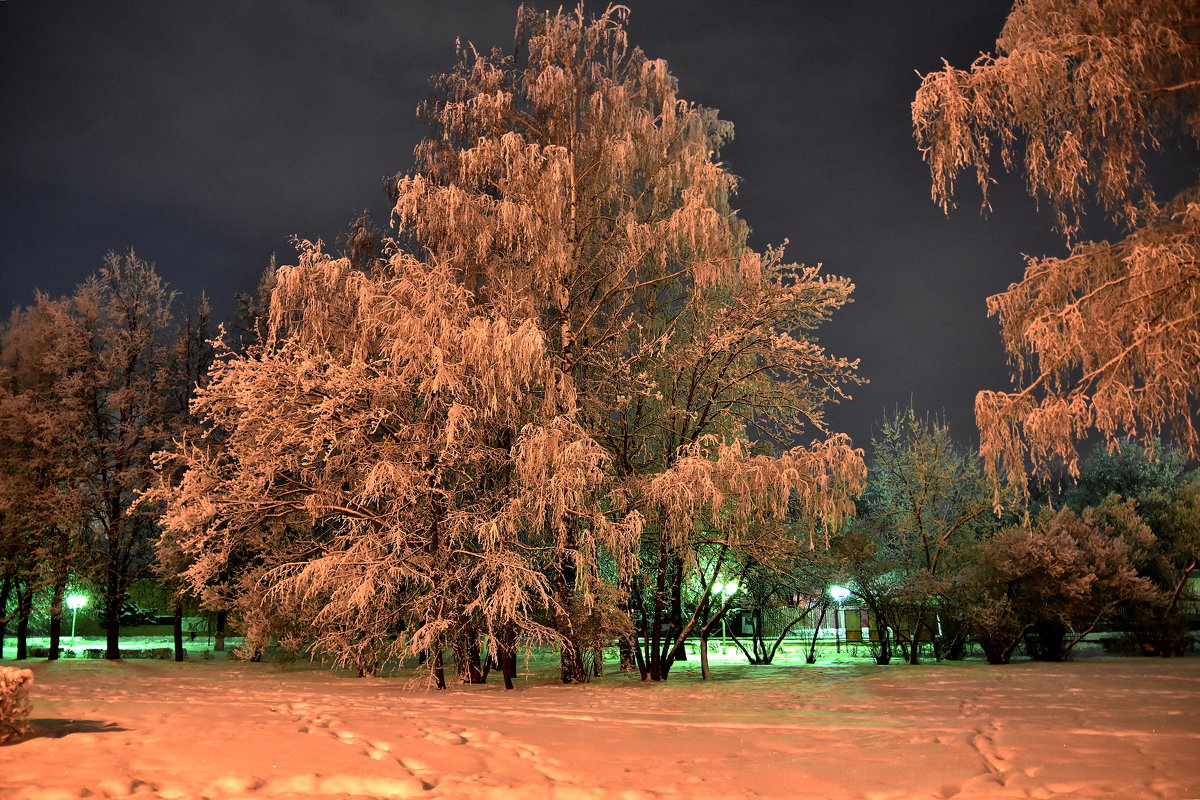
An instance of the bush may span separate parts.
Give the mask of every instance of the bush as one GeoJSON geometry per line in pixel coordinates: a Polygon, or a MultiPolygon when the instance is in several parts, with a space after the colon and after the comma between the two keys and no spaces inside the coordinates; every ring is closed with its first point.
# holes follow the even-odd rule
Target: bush
{"type": "Polygon", "coordinates": [[[28,730],[27,719],[30,709],[28,690],[33,681],[33,671],[0,666],[0,744],[19,737],[28,730]]]}

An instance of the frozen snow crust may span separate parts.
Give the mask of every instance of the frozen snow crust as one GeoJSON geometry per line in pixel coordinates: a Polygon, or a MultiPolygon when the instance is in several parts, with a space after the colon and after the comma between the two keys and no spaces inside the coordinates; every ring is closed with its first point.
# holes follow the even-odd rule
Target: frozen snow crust
{"type": "Polygon", "coordinates": [[[505,693],[498,682],[437,692],[415,686],[404,676],[361,679],[305,664],[246,663],[194,653],[188,662],[71,660],[20,662],[33,669],[31,732],[0,749],[0,796],[8,800],[56,800],[68,798],[521,798],[769,798],[883,800],[894,798],[1200,798],[1200,658],[1162,659],[1091,657],[1064,664],[1023,663],[994,667],[978,662],[878,667],[864,658],[830,656],[814,665],[792,663],[754,667],[716,656],[713,682],[700,682],[695,662],[679,664],[666,684],[640,683],[635,675],[611,674],[588,686],[556,685],[550,658],[528,665],[514,692],[505,693]]]}

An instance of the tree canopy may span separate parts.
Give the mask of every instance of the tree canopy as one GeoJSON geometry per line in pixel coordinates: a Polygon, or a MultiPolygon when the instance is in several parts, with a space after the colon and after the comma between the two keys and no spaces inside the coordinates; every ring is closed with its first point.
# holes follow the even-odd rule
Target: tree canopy
{"type": "Polygon", "coordinates": [[[1149,444],[1164,434],[1196,455],[1200,450],[1195,417],[1200,356],[1200,273],[1196,270],[1200,235],[1200,188],[1195,183],[1165,201],[1155,194],[1147,164],[1148,153],[1168,144],[1194,149],[1200,142],[1200,37],[1195,4],[1184,0],[1017,0],[996,44],[997,54],[983,54],[967,71],[947,66],[924,78],[912,107],[917,141],[931,171],[934,200],[949,209],[959,173],[972,170],[986,202],[993,167],[1021,168],[1031,194],[1048,199],[1072,248],[1066,257],[1029,258],[1024,279],[988,300],[989,313],[999,319],[1017,391],[980,391],[976,403],[983,458],[991,475],[1001,472],[1021,487],[1027,455],[1040,472],[1060,459],[1074,475],[1078,461],[1077,442],[1095,430],[1112,443],[1125,434],[1149,444]],[[1084,212],[1095,202],[1128,231],[1112,243],[1080,241],[1084,212]]]}

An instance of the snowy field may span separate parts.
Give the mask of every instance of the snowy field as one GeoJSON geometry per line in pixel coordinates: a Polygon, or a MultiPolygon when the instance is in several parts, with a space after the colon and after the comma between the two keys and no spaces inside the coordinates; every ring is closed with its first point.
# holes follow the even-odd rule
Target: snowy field
{"type": "Polygon", "coordinates": [[[188,662],[70,660],[25,662],[35,673],[31,735],[0,749],[0,797],[24,800],[71,798],[567,798],[864,798],[1200,798],[1200,658],[1157,660],[1093,656],[1064,664],[1021,663],[995,668],[979,662],[880,667],[863,658],[833,656],[815,665],[788,663],[759,668],[714,656],[715,681],[700,682],[695,662],[680,665],[666,684],[640,683],[635,676],[612,674],[588,686],[556,686],[550,666],[530,667],[513,693],[494,683],[434,692],[401,677],[359,679],[310,667],[202,659],[197,651],[188,662]]]}

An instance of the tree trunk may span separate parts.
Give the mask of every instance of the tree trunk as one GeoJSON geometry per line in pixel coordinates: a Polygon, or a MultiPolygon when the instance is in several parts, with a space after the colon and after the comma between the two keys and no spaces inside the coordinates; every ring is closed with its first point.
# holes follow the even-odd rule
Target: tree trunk
{"type": "Polygon", "coordinates": [[[754,663],[765,664],[770,664],[773,659],[774,653],[773,649],[769,649],[763,636],[764,620],[762,608],[756,608],[752,613],[752,622],[754,629],[751,633],[752,646],[756,659],[754,663]]]}
{"type": "Polygon", "coordinates": [[[664,680],[666,676],[663,663],[662,642],[664,602],[666,594],[666,575],[668,567],[668,556],[664,537],[660,536],[655,590],[652,594],[653,602],[653,612],[651,620],[647,647],[649,676],[652,681],[664,680]]]}
{"type": "Polygon", "coordinates": [[[474,626],[468,622],[464,622],[457,637],[455,637],[453,649],[456,670],[460,682],[468,684],[481,684],[485,682],[485,675],[483,669],[478,639],[474,626]]]}
{"type": "Polygon", "coordinates": [[[943,622],[943,630],[946,640],[945,659],[952,661],[960,661],[965,658],[969,636],[966,626],[958,615],[949,615],[943,622]]]}
{"type": "Polygon", "coordinates": [[[214,637],[214,651],[221,652],[225,650],[226,627],[228,612],[225,610],[220,610],[216,612],[216,617],[214,637]]]}
{"type": "MultiPolygon", "coordinates": [[[[622,631],[619,635],[618,643],[619,663],[620,672],[629,672],[636,668],[636,662],[635,651],[638,647],[636,627],[631,631],[622,631]]],[[[624,610],[631,621],[636,618],[632,593],[636,585],[629,578],[622,578],[618,588],[621,596],[625,598],[624,604],[624,610]]]]}
{"type": "Polygon", "coordinates": [[[17,660],[24,660],[28,658],[28,635],[29,623],[32,610],[32,602],[34,590],[31,584],[27,582],[18,590],[17,622],[17,660]]]}
{"type": "Polygon", "coordinates": [[[1035,660],[1056,662],[1064,660],[1065,650],[1066,627],[1060,622],[1049,620],[1039,620],[1026,636],[1026,644],[1030,657],[1035,660]]]}
{"type": "Polygon", "coordinates": [[[447,688],[445,676],[442,647],[440,641],[435,647],[433,655],[433,672],[435,680],[435,685],[437,689],[444,690],[447,688]]]}
{"type": "Polygon", "coordinates": [[[120,660],[119,638],[121,609],[125,598],[120,573],[114,557],[110,560],[107,571],[105,590],[106,603],[105,616],[106,644],[105,659],[110,660],[120,660]]]}
{"type": "Polygon", "coordinates": [[[501,629],[499,636],[496,642],[497,656],[506,690],[512,690],[514,686],[513,682],[516,675],[516,636],[511,624],[505,624],[501,629]]]}
{"type": "Polygon", "coordinates": [[[911,632],[901,627],[894,627],[895,633],[894,640],[900,652],[901,660],[907,663],[910,657],[911,636],[911,632]]]}
{"type": "Polygon", "coordinates": [[[778,652],[788,634],[794,627],[811,613],[811,606],[781,629],[770,648],[767,663],[771,663],[778,652]]]}
{"type": "Polygon", "coordinates": [[[589,679],[583,660],[583,653],[579,634],[576,629],[573,596],[576,577],[574,565],[569,557],[563,556],[558,559],[554,572],[557,599],[556,618],[556,627],[561,639],[561,662],[560,677],[563,684],[587,683],[589,679]]]}
{"type": "Polygon", "coordinates": [[[629,672],[636,669],[636,659],[634,651],[637,649],[636,634],[634,635],[632,643],[628,634],[622,633],[618,641],[619,663],[619,670],[622,672],[629,672]]]}
{"type": "Polygon", "coordinates": [[[13,582],[12,574],[6,574],[0,584],[0,658],[3,658],[8,619],[7,610],[7,605],[13,582]]]}
{"type": "Polygon", "coordinates": [[[62,619],[62,611],[67,579],[67,574],[65,570],[60,570],[55,577],[50,606],[50,626],[49,631],[50,637],[48,659],[57,660],[60,654],[62,619]]]}
{"type": "Polygon", "coordinates": [[[920,660],[920,642],[922,629],[925,624],[925,613],[923,609],[917,613],[914,620],[912,632],[912,643],[908,655],[908,663],[911,665],[918,665],[920,660]]]}
{"type": "Polygon", "coordinates": [[[561,646],[561,680],[563,684],[584,683],[588,682],[588,676],[584,666],[582,654],[577,641],[563,639],[561,646]]]}
{"type": "Polygon", "coordinates": [[[482,657],[482,682],[486,682],[492,670],[501,668],[497,653],[497,645],[494,638],[490,638],[488,642],[487,648],[482,657]]]}
{"type": "Polygon", "coordinates": [[[120,484],[110,487],[107,502],[107,527],[105,532],[107,552],[104,591],[107,603],[105,618],[106,640],[105,660],[120,660],[120,625],[121,613],[126,597],[126,584],[122,568],[123,552],[122,546],[126,536],[133,533],[131,521],[124,517],[125,509],[121,502],[122,490],[120,484]]]}
{"type": "MultiPolygon", "coordinates": [[[[668,636],[673,640],[678,637],[678,633],[683,629],[682,599],[683,563],[681,559],[675,558],[670,572],[671,592],[670,626],[668,630],[668,636]]],[[[674,648],[670,655],[671,661],[687,661],[687,654],[684,641],[680,640],[678,645],[674,648]]]]}
{"type": "Polygon", "coordinates": [[[876,658],[877,665],[889,665],[892,658],[892,653],[890,631],[886,624],[880,623],[877,618],[878,631],[879,637],[879,652],[876,658]]]}
{"type": "Polygon", "coordinates": [[[827,604],[822,601],[820,615],[815,625],[809,651],[805,662],[810,664],[815,663],[815,647],[821,626],[824,620],[827,608],[827,604]]]}
{"type": "Polygon", "coordinates": [[[174,640],[174,660],[181,663],[185,658],[185,653],[183,643],[183,600],[182,595],[176,593],[174,600],[173,634],[174,640]]]}
{"type": "Polygon", "coordinates": [[[702,680],[708,680],[710,676],[709,664],[708,641],[708,632],[707,627],[702,627],[700,633],[700,653],[702,680]]]}

